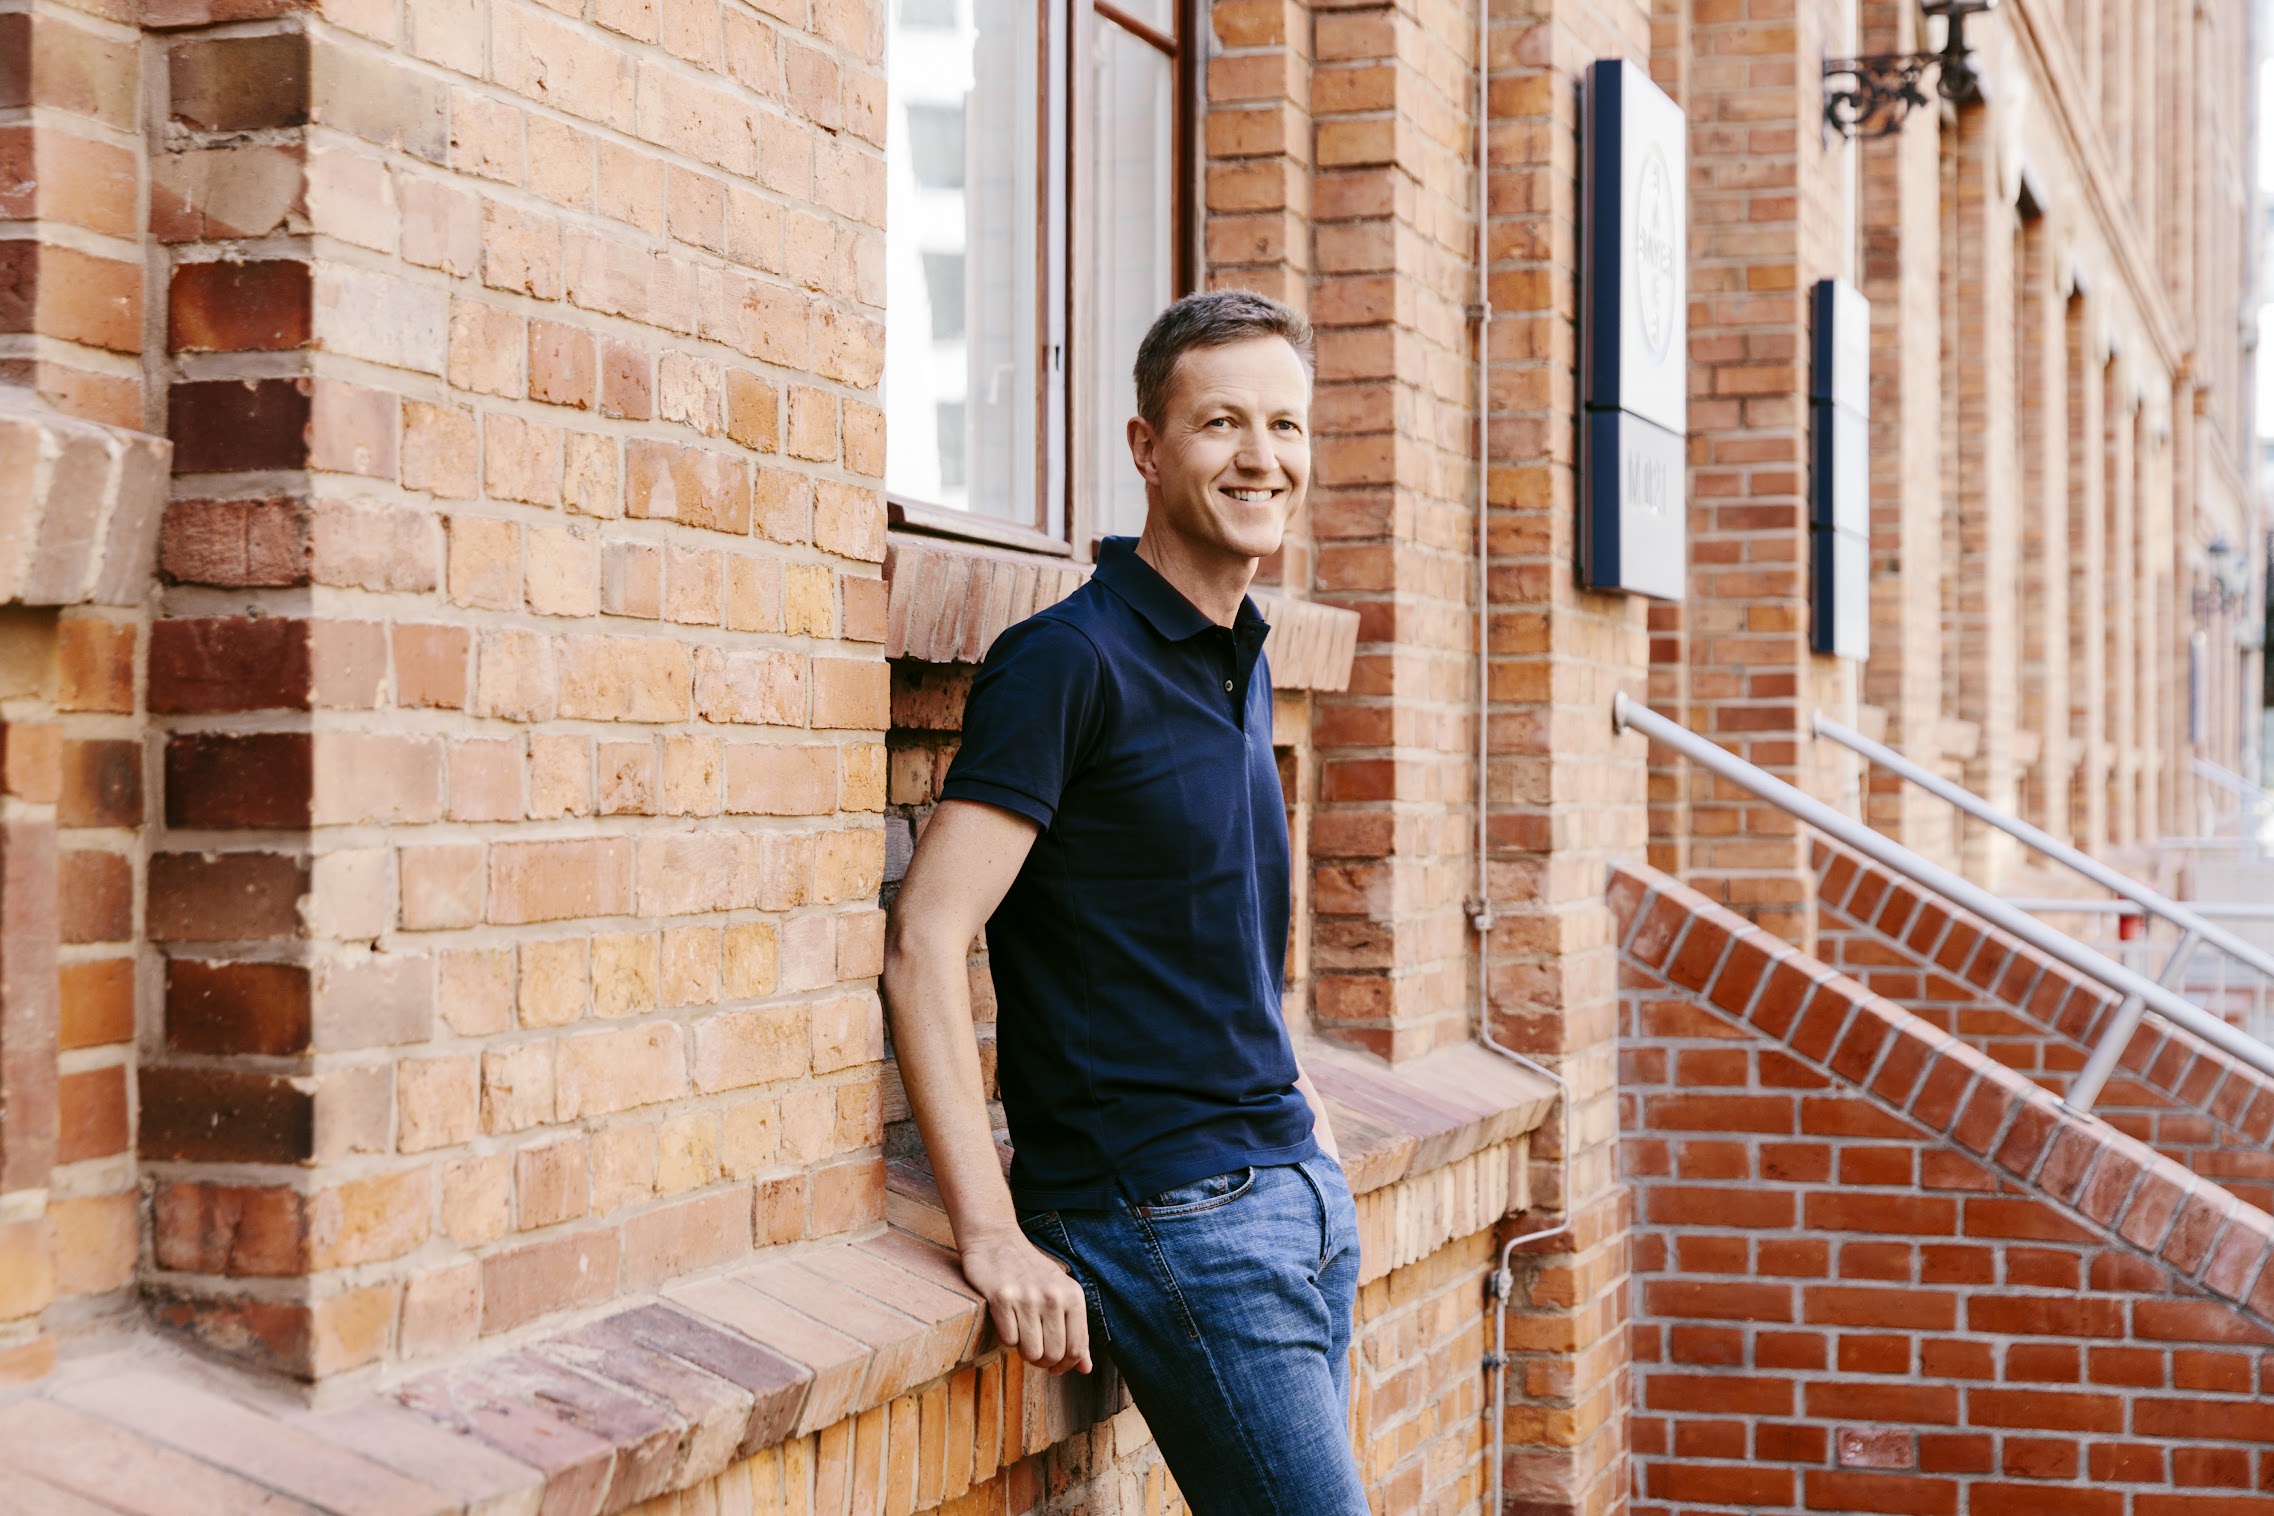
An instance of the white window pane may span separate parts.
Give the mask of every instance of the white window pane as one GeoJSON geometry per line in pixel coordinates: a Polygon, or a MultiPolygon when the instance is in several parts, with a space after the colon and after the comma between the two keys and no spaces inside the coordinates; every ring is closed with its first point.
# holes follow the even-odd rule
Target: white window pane
{"type": "Polygon", "coordinates": [[[1094,162],[1095,207],[1093,293],[1096,325],[1089,344],[1097,433],[1095,441],[1097,523],[1104,534],[1132,535],[1142,529],[1146,499],[1126,442],[1126,423],[1136,410],[1132,367],[1145,330],[1171,299],[1174,274],[1174,69],[1167,56],[1102,19],[1096,28],[1094,162]]]}
{"type": "Polygon", "coordinates": [[[887,488],[902,498],[1030,523],[1036,519],[1038,383],[1038,8],[1028,0],[894,0],[888,47],[887,339],[883,397],[887,420],[887,488]]]}

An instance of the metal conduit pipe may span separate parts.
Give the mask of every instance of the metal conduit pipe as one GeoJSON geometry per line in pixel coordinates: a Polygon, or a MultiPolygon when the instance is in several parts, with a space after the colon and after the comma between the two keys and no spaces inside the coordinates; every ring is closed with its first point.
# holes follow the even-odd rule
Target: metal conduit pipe
{"type": "Polygon", "coordinates": [[[1507,1383],[1506,1316],[1513,1292],[1512,1255],[1518,1247],[1563,1234],[1570,1229],[1571,1100],[1569,1083],[1562,1075],[1497,1040],[1491,1031],[1488,980],[1490,933],[1494,925],[1489,868],[1490,587],[1489,568],[1489,392],[1491,308],[1489,280],[1490,174],[1489,115],[1490,3],[1476,0],[1474,168],[1475,226],[1475,297],[1470,312],[1475,328],[1475,600],[1475,888],[1469,904],[1470,924],[1475,938],[1478,1035],[1481,1045],[1554,1085],[1563,1119],[1559,1197],[1562,1217],[1552,1226],[1511,1237],[1503,1245],[1489,1285],[1494,1304],[1493,1346],[1484,1366],[1491,1379],[1489,1441],[1489,1516],[1500,1516],[1504,1499],[1504,1423],[1507,1383]]]}
{"type": "Polygon", "coordinates": [[[2084,975],[2151,1010],[2262,1073],[2274,1076],[2274,1047],[2236,1029],[2164,987],[2049,928],[1995,896],[1918,855],[1662,715],[1617,694],[1613,701],[1613,727],[1622,731],[1631,728],[1783,810],[1810,827],[1840,841],[2084,975]]]}

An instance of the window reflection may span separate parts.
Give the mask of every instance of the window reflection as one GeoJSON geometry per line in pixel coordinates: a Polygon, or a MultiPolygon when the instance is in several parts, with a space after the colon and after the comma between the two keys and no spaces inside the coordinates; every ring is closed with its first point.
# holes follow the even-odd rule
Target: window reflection
{"type": "Polygon", "coordinates": [[[901,498],[1033,524],[1036,518],[1038,383],[1038,7],[1030,0],[895,0],[888,42],[888,129],[887,348],[882,397],[888,414],[886,488],[901,498]]]}
{"type": "Polygon", "coordinates": [[[1146,508],[1143,483],[1133,467],[1126,439],[1126,424],[1136,408],[1132,367],[1145,330],[1174,294],[1174,63],[1155,47],[1100,16],[1093,69],[1096,118],[1093,131],[1096,226],[1092,242],[1096,325],[1089,342],[1091,399],[1097,429],[1094,449],[1096,520],[1100,533],[1134,534],[1142,528],[1146,508]]]}

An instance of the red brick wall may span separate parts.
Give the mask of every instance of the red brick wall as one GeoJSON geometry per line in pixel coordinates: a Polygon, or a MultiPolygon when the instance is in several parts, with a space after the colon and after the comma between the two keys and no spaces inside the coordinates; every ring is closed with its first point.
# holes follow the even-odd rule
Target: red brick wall
{"type": "MultiPolygon", "coordinates": [[[[1846,850],[1819,840],[1815,852],[1822,912],[1818,954],[1827,963],[2044,1088],[2062,1095],[2089,1058],[2120,998],[2006,934],[1951,911],[1896,876],[1846,850]]],[[[2274,1081],[2185,1032],[2149,1016],[2142,1019],[2093,1110],[2100,1118],[2264,1210],[2274,1211],[2274,1081]]]]}
{"type": "Polygon", "coordinates": [[[161,51],[172,95],[155,230],[166,245],[171,430],[180,441],[148,680],[164,793],[149,830],[145,973],[164,998],[141,1080],[141,1155],[153,1185],[151,1284],[164,1320],[304,1377],[455,1349],[767,1245],[874,1225],[882,1211],[879,961],[886,700],[881,472],[882,13],[864,2],[547,11],[500,0],[467,16],[428,8],[228,25],[201,4],[167,10],[161,51]]]}
{"type": "Polygon", "coordinates": [[[1636,1516],[1715,1511],[2094,1513],[2122,1516],[2240,1513],[2266,1507],[2267,1394],[2274,1389],[2274,1220],[2106,1125],[2075,1116],[2001,1066],[1655,872],[1621,872],[1612,893],[1625,926],[1622,1093],[1627,1170],[1638,1194],[1636,1516]]]}
{"type": "Polygon", "coordinates": [[[0,21],[0,107],[11,114],[0,134],[0,268],[0,388],[70,415],[131,429],[145,426],[145,283],[139,219],[145,179],[143,60],[133,7],[119,4],[66,5],[43,1],[16,9],[0,21]]]}

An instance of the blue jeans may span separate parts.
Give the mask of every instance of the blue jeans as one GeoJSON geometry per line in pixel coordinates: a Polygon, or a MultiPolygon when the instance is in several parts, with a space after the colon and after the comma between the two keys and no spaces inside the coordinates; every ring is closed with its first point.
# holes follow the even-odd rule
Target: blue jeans
{"type": "Polygon", "coordinates": [[[1349,1439],[1349,1355],[1359,1271],[1356,1209],[1340,1165],[1322,1155],[1291,1165],[1240,1169],[1106,1210],[1060,1210],[1021,1217],[1026,1236],[1069,1268],[1088,1298],[1093,1352],[1110,1355],[1151,1429],[1184,1498],[1196,1516],[1368,1516],[1369,1507],[1349,1439]]]}

